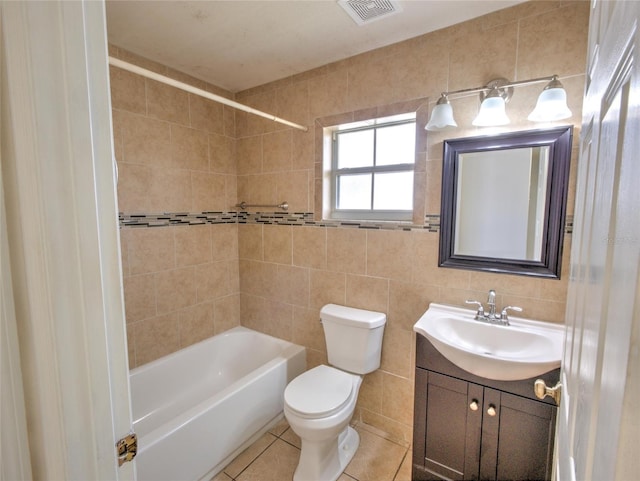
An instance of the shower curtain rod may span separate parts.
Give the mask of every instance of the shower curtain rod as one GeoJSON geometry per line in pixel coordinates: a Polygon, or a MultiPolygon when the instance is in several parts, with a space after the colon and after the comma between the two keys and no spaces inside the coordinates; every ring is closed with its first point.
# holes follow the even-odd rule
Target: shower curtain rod
{"type": "Polygon", "coordinates": [[[228,99],[176,80],[110,56],[109,57],[109,63],[114,66],[160,82],[194,94],[234,108],[246,112],[298,129],[304,131],[308,131],[307,127],[278,117],[261,111],[240,103],[228,99]]]}

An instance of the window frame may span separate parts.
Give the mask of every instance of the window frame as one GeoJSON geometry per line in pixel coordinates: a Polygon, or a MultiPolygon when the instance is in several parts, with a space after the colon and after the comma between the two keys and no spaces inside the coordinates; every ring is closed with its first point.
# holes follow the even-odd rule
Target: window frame
{"type": "Polygon", "coordinates": [[[417,117],[415,113],[407,113],[401,115],[406,118],[393,120],[393,116],[384,117],[356,123],[334,126],[331,130],[331,156],[329,178],[330,186],[328,190],[330,194],[330,201],[328,210],[329,220],[348,220],[409,222],[413,220],[415,205],[415,183],[416,159],[411,163],[407,163],[377,166],[376,161],[376,143],[378,130],[399,125],[414,124],[414,157],[416,152],[417,134],[417,117]],[[378,173],[401,173],[404,172],[412,172],[412,208],[407,210],[373,209],[373,203],[375,194],[374,185],[374,175],[378,173]],[[338,157],[339,135],[347,133],[373,130],[373,165],[362,167],[338,168],[338,157]],[[338,209],[338,177],[346,175],[356,175],[359,174],[371,174],[371,197],[370,201],[371,209],[338,209]]]}

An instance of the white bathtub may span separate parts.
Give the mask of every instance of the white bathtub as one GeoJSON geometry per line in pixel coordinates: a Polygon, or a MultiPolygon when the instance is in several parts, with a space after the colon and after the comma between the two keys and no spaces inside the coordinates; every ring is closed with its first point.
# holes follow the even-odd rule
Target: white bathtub
{"type": "Polygon", "coordinates": [[[283,416],[283,393],[287,383],[306,369],[305,352],[303,347],[241,327],[238,327],[135,369],[130,373],[134,428],[138,436],[137,477],[139,481],[183,480],[187,481],[209,479],[224,468],[233,458],[265,432],[283,416]]]}

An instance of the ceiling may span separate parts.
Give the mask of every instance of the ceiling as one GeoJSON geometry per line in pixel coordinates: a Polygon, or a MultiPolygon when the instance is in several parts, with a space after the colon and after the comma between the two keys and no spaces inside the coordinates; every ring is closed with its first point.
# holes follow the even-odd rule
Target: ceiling
{"type": "Polygon", "coordinates": [[[402,11],[388,15],[358,26],[335,0],[286,0],[142,1],[106,0],[108,40],[114,45],[181,71],[230,91],[237,92],[283,78],[358,54],[449,26],[524,1],[520,0],[413,0],[396,1],[402,11]]]}

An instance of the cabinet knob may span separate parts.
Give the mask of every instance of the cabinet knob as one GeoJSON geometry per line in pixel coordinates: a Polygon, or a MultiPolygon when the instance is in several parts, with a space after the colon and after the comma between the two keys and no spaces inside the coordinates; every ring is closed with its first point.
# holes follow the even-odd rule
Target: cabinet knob
{"type": "Polygon", "coordinates": [[[494,416],[496,415],[496,408],[492,403],[487,410],[488,415],[493,417],[494,416]]]}
{"type": "Polygon", "coordinates": [[[472,411],[477,411],[479,408],[478,401],[474,399],[470,404],[469,407],[472,411]]]}

